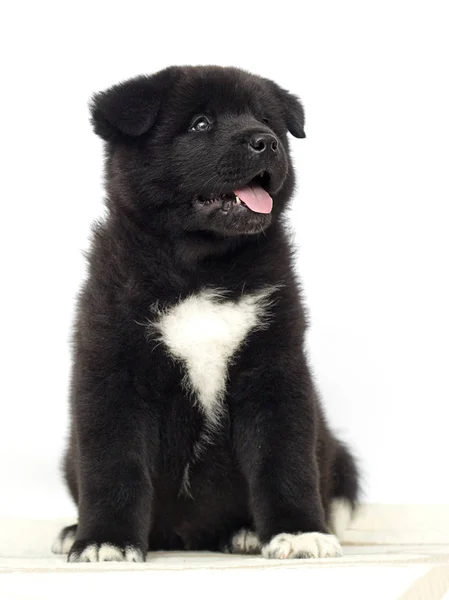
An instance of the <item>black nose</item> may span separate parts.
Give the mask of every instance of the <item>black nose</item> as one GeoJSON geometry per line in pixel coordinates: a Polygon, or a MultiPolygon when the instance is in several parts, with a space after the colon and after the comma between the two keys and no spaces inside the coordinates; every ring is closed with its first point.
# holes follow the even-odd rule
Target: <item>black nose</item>
{"type": "Polygon", "coordinates": [[[249,142],[249,146],[251,151],[257,153],[262,153],[266,151],[272,153],[276,153],[278,149],[278,141],[275,135],[267,133],[256,133],[251,136],[249,142]]]}

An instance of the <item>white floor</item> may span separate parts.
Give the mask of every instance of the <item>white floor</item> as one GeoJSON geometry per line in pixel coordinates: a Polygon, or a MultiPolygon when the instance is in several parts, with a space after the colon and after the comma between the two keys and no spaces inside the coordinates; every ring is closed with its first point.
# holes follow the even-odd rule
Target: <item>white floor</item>
{"type": "Polygon", "coordinates": [[[120,563],[68,564],[65,557],[52,555],[49,547],[61,526],[69,523],[65,520],[0,519],[0,599],[50,600],[64,598],[129,598],[134,594],[140,598],[153,598],[157,595],[168,600],[176,597],[201,599],[242,598],[249,596],[260,599],[278,596],[301,599],[384,600],[449,600],[449,543],[373,544],[345,544],[345,557],[329,560],[267,560],[257,557],[204,553],[162,552],[149,554],[145,564],[120,563]]]}

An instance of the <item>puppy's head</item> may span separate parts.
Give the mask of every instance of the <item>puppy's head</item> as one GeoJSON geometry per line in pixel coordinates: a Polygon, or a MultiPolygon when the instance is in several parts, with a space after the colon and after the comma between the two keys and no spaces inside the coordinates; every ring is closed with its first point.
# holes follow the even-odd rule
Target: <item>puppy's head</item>
{"type": "Polygon", "coordinates": [[[208,67],[170,67],[151,76],[135,78],[94,96],[91,105],[93,128],[108,144],[108,191],[113,201],[124,203],[174,229],[212,232],[221,236],[252,234],[265,230],[284,208],[293,188],[293,173],[288,151],[287,132],[299,138],[304,137],[304,113],[299,100],[273,82],[234,68],[208,67]]]}

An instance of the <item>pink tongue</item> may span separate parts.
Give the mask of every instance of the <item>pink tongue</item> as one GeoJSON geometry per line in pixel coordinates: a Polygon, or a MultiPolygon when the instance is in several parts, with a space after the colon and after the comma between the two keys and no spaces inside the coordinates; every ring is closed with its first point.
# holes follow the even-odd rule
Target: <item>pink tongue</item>
{"type": "Polygon", "coordinates": [[[273,201],[271,197],[264,189],[259,186],[247,186],[234,192],[234,194],[240,198],[247,206],[251,210],[255,212],[267,214],[271,213],[273,205],[273,201]]]}

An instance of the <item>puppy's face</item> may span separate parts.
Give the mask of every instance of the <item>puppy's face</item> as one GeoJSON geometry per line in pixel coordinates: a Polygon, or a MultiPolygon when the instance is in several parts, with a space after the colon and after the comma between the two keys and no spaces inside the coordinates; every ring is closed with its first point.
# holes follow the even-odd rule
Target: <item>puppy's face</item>
{"type": "Polygon", "coordinates": [[[288,151],[287,132],[303,138],[304,115],[299,100],[272,82],[236,69],[213,67],[172,67],[149,77],[136,78],[95,96],[91,105],[95,131],[108,142],[109,194],[121,196],[117,201],[125,202],[146,213],[156,215],[175,230],[212,232],[221,236],[252,234],[264,231],[284,207],[293,188],[293,173],[288,151]]]}

